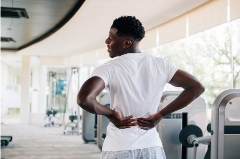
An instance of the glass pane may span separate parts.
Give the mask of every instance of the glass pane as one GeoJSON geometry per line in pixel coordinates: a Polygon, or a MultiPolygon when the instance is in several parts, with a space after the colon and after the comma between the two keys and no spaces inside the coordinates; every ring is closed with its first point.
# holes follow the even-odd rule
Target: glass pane
{"type": "Polygon", "coordinates": [[[2,54],[1,57],[1,122],[5,124],[16,124],[20,123],[20,117],[21,97],[21,74],[22,62],[22,58],[23,57],[9,54],[6,55],[2,54]]]}

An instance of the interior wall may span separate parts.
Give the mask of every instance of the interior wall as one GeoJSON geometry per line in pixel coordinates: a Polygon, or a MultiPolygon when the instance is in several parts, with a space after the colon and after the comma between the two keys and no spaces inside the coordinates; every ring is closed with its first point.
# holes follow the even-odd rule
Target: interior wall
{"type": "Polygon", "coordinates": [[[1,96],[0,100],[1,104],[1,116],[3,116],[7,114],[8,112],[8,106],[7,108],[4,104],[5,101],[3,100],[5,99],[4,92],[7,82],[6,78],[7,78],[6,74],[7,75],[8,66],[6,66],[2,61],[1,63],[1,96]]]}
{"type": "Polygon", "coordinates": [[[9,66],[3,61],[1,61],[1,115],[3,116],[9,114],[13,114],[11,113],[15,111],[9,111],[10,109],[14,109],[18,107],[20,101],[20,97],[18,93],[19,90],[18,89],[21,89],[20,83],[21,81],[21,77],[20,75],[16,73],[19,69],[12,68],[9,66]],[[12,90],[12,93],[14,94],[11,94],[10,90],[12,90]],[[14,95],[14,97],[10,97],[13,95],[14,95]],[[17,104],[15,103],[16,101],[17,103],[17,104]],[[16,88],[16,91],[13,90],[15,90],[16,88]]]}
{"type": "Polygon", "coordinates": [[[7,78],[6,74],[8,73],[8,69],[9,69],[7,65],[5,65],[2,61],[1,63],[1,86],[3,86],[7,84],[7,82],[6,78],[7,78]]]}
{"type": "Polygon", "coordinates": [[[39,82],[40,84],[39,77],[39,67],[33,67],[31,73],[32,71],[32,83],[31,88],[32,86],[31,91],[31,113],[38,113],[38,104],[39,96],[38,98],[39,94],[39,82]]]}
{"type": "Polygon", "coordinates": [[[30,123],[29,122],[30,108],[30,91],[29,93],[30,87],[30,60],[31,56],[23,56],[22,59],[22,77],[25,79],[21,81],[21,104],[20,113],[21,123],[26,124],[30,123]]]}

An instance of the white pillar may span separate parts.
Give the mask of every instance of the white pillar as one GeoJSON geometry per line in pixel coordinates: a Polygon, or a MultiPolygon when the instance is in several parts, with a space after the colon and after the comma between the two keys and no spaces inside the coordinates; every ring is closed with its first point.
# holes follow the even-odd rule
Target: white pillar
{"type": "Polygon", "coordinates": [[[39,94],[39,67],[33,67],[32,70],[32,97],[31,101],[32,99],[31,104],[31,113],[38,113],[38,106],[39,102],[38,104],[39,94]]]}
{"type": "Polygon", "coordinates": [[[39,81],[39,97],[38,104],[39,102],[38,107],[38,113],[45,114],[46,112],[46,105],[47,107],[46,102],[47,102],[46,99],[46,94],[47,78],[47,69],[46,65],[42,65],[41,63],[40,67],[40,71],[39,76],[40,76],[39,81]]]}
{"type": "Polygon", "coordinates": [[[30,95],[29,91],[30,87],[30,57],[32,56],[22,56],[22,70],[21,77],[22,77],[21,84],[21,102],[20,115],[21,123],[27,124],[29,123],[30,107],[29,95],[30,95]]]}
{"type": "MultiPolygon", "coordinates": [[[[73,108],[72,105],[72,99],[71,101],[72,94],[72,90],[71,92],[72,88],[71,90],[72,82],[73,80],[71,75],[73,74],[71,67],[70,69],[67,69],[67,84],[66,95],[68,95],[67,104],[66,109],[69,109],[67,108],[72,109],[73,108]],[[71,79],[70,86],[69,84],[69,80],[71,79]]],[[[72,110],[71,112],[67,112],[71,114],[72,114],[72,110]]]]}

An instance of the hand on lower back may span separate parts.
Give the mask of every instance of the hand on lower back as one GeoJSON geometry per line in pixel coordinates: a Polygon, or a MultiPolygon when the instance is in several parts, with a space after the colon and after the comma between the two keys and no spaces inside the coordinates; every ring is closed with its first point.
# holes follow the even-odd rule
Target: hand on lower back
{"type": "Polygon", "coordinates": [[[132,126],[137,126],[137,119],[130,119],[134,116],[130,116],[123,118],[121,118],[117,112],[113,110],[114,111],[113,115],[109,116],[106,117],[118,128],[121,129],[130,128],[132,126]],[[132,123],[133,122],[135,123],[132,123]]]}
{"type": "Polygon", "coordinates": [[[148,118],[137,118],[137,123],[139,126],[139,128],[147,130],[152,128],[156,126],[161,120],[163,117],[163,116],[158,112],[156,113],[150,117],[148,118]]]}

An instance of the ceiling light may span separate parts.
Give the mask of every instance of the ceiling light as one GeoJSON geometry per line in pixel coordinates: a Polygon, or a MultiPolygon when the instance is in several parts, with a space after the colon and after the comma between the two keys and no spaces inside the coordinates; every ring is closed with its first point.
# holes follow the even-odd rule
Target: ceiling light
{"type": "Polygon", "coordinates": [[[10,37],[1,37],[1,42],[11,42],[11,43],[16,41],[12,38],[10,37]]]}
{"type": "Polygon", "coordinates": [[[27,13],[25,9],[23,8],[15,8],[5,7],[1,7],[1,17],[8,18],[24,18],[28,19],[29,18],[27,13]]]}

